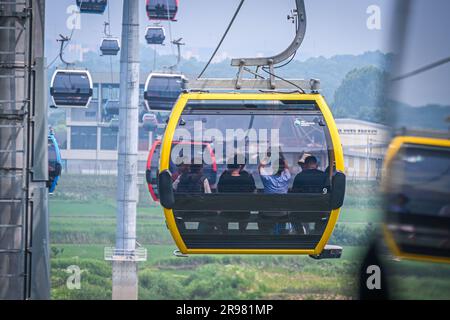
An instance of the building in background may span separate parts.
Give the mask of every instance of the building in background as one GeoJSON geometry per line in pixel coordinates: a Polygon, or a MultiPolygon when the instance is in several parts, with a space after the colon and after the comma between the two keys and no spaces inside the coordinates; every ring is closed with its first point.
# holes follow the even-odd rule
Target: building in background
{"type": "Polygon", "coordinates": [[[383,159],[387,149],[387,144],[390,137],[390,132],[389,127],[380,124],[354,119],[336,119],[336,122],[343,147],[347,180],[376,180],[380,179],[383,159]]]}

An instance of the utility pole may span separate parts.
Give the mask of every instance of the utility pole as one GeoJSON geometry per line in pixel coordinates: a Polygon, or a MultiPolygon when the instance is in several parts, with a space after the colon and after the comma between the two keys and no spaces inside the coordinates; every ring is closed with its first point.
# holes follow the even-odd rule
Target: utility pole
{"type": "Polygon", "coordinates": [[[136,250],[136,210],[138,199],[138,134],[139,78],[139,12],[140,0],[124,0],[123,5],[122,38],[120,69],[120,94],[119,129],[118,168],[117,193],[117,216],[116,247],[109,251],[105,250],[105,259],[112,261],[112,296],[113,300],[135,300],[138,296],[138,271],[137,262],[146,259],[146,252],[140,249],[136,250]]]}

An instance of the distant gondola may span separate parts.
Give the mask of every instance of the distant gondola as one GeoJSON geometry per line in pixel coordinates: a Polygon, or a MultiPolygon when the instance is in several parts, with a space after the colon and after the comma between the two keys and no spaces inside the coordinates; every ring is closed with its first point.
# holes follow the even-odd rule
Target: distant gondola
{"type": "Polygon", "coordinates": [[[50,89],[50,93],[53,100],[53,104],[57,107],[87,108],[93,95],[93,85],[90,73],[86,70],[56,70],[52,78],[50,89]]]}
{"type": "Polygon", "coordinates": [[[166,37],[165,36],[165,31],[163,27],[147,27],[145,37],[147,44],[151,44],[162,45],[164,42],[166,37]]]}
{"type": "Polygon", "coordinates": [[[109,37],[110,38],[104,38],[102,41],[100,48],[102,55],[109,56],[116,56],[120,50],[120,43],[118,39],[109,37]]]}
{"type": "Polygon", "coordinates": [[[147,0],[146,5],[147,16],[151,20],[168,20],[175,21],[175,17],[177,13],[178,9],[178,0],[147,0]]]}
{"type": "Polygon", "coordinates": [[[450,140],[423,136],[397,136],[390,144],[385,161],[383,184],[384,197],[386,201],[384,230],[386,242],[391,250],[397,257],[422,261],[441,262],[450,263],[450,140]]]}
{"type": "Polygon", "coordinates": [[[185,76],[180,74],[173,74],[151,73],[148,77],[145,86],[144,98],[147,108],[150,110],[171,111],[174,104],[177,100],[182,91],[186,89],[187,80],[185,76]]]}
{"type": "Polygon", "coordinates": [[[48,175],[49,179],[46,183],[50,193],[53,193],[57,185],[62,169],[62,164],[60,150],[56,139],[52,131],[48,136],[48,175]]]}
{"type": "Polygon", "coordinates": [[[99,14],[103,14],[106,8],[107,4],[107,0],[76,0],[76,3],[80,10],[80,13],[99,14]]]}
{"type": "Polygon", "coordinates": [[[107,115],[119,115],[120,100],[109,100],[105,103],[104,108],[104,110],[107,115]]]}
{"type": "Polygon", "coordinates": [[[143,126],[144,130],[149,131],[153,131],[158,126],[158,122],[157,115],[153,113],[145,113],[142,118],[143,126]]]}

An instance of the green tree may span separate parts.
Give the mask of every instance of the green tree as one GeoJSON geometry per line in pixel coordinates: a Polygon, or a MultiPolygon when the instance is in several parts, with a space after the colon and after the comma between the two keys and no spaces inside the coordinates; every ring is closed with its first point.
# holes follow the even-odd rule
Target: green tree
{"type": "Polygon", "coordinates": [[[387,111],[387,106],[384,91],[384,84],[387,77],[387,73],[377,67],[371,66],[351,70],[346,76],[336,91],[334,98],[333,110],[335,117],[340,118],[348,117],[363,120],[381,123],[386,123],[388,118],[387,111]]]}

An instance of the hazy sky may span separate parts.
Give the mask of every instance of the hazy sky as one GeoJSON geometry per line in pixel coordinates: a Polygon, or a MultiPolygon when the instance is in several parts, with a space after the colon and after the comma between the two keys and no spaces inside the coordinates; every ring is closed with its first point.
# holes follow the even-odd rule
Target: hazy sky
{"type": "MultiPolygon", "coordinates": [[[[386,51],[386,35],[389,35],[393,0],[305,0],[308,23],[306,38],[297,58],[301,60],[311,57],[323,55],[327,57],[338,54],[357,54],[372,50],[386,51]],[[367,21],[371,14],[366,11],[374,5],[380,8],[381,30],[368,30],[367,21]]],[[[294,25],[287,21],[287,15],[294,6],[295,0],[246,0],[240,13],[227,38],[217,56],[219,60],[229,57],[262,55],[271,54],[281,51],[289,44],[294,35],[294,25]]],[[[208,58],[224,31],[240,0],[180,0],[178,21],[171,24],[173,38],[183,37],[186,46],[182,52],[185,57],[193,56],[204,60],[208,58]]],[[[56,54],[56,39],[60,33],[70,35],[70,30],[65,26],[70,16],[70,5],[74,4],[76,0],[47,0],[46,35],[47,52],[50,57],[56,54]]],[[[80,55],[80,48],[97,51],[102,36],[103,24],[108,18],[108,11],[103,15],[81,15],[81,30],[76,30],[70,52],[80,55]]],[[[109,7],[113,34],[120,37],[122,4],[122,0],[109,0],[109,7]]],[[[145,27],[151,24],[145,14],[145,0],[140,0],[142,4],[140,13],[141,33],[140,38],[143,44],[145,27]]],[[[160,53],[171,53],[171,46],[166,46],[158,49],[160,53]]],[[[169,27],[167,22],[162,22],[164,26],[169,37],[169,27]]]]}
{"type": "MultiPolygon", "coordinates": [[[[450,10],[450,1],[446,0],[416,0],[411,9],[410,19],[408,25],[408,32],[405,38],[405,46],[403,53],[400,57],[400,62],[393,74],[402,75],[450,56],[450,21],[448,17],[450,10]],[[433,5],[429,6],[432,1],[433,5]]],[[[418,106],[437,103],[446,105],[450,105],[450,63],[447,64],[401,81],[397,82],[393,87],[393,95],[395,99],[409,104],[414,106],[418,106]]]]}

